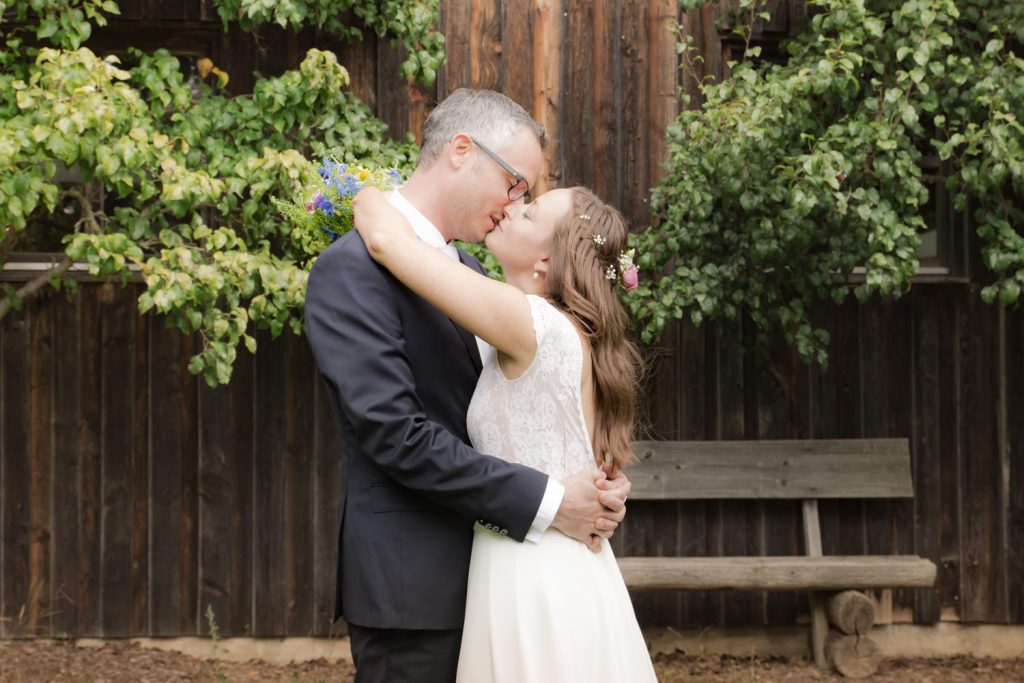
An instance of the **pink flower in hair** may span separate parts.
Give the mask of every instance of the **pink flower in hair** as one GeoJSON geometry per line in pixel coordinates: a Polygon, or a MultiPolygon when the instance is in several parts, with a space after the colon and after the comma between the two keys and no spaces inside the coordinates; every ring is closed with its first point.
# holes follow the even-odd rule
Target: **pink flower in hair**
{"type": "Polygon", "coordinates": [[[631,266],[622,273],[622,282],[627,291],[633,291],[638,288],[639,276],[637,266],[631,266]]]}

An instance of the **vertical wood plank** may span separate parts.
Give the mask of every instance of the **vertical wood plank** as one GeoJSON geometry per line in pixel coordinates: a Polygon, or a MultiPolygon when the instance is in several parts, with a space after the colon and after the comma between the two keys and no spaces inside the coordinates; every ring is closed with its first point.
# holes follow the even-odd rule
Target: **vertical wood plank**
{"type": "Polygon", "coordinates": [[[387,40],[377,40],[377,105],[376,114],[388,127],[390,138],[402,140],[409,131],[410,103],[408,95],[409,85],[401,83],[400,66],[405,58],[405,47],[392,47],[387,40]]]}
{"type": "Polygon", "coordinates": [[[211,389],[203,383],[200,392],[201,419],[199,504],[200,572],[200,632],[206,635],[210,630],[206,615],[207,607],[211,609],[221,634],[225,636],[252,636],[252,542],[253,370],[253,355],[241,351],[234,365],[231,382],[227,385],[211,389]]]}
{"type": "Polygon", "coordinates": [[[120,0],[119,5],[120,14],[117,21],[125,21],[125,22],[138,20],[144,16],[142,11],[144,2],[143,0],[120,0]]]}
{"type": "Polygon", "coordinates": [[[52,420],[52,323],[54,303],[51,294],[31,302],[32,312],[29,318],[29,366],[28,370],[29,408],[29,525],[29,562],[28,605],[26,632],[35,635],[49,635],[53,608],[50,598],[51,545],[52,525],[51,492],[53,447],[52,420]]]}
{"type": "Polygon", "coordinates": [[[285,518],[287,511],[285,464],[285,431],[284,410],[280,398],[285,395],[286,378],[282,358],[284,339],[271,340],[269,333],[261,332],[257,336],[259,348],[254,364],[254,428],[259,428],[259,438],[254,441],[253,480],[253,634],[257,637],[283,636],[286,632],[285,549],[285,518]]]}
{"type": "MultiPolygon", "coordinates": [[[[653,363],[648,401],[642,423],[649,426],[652,439],[673,439],[679,430],[676,421],[678,412],[673,380],[678,362],[677,351],[680,325],[671,323],[665,329],[661,338],[661,349],[653,363]]],[[[643,541],[635,551],[643,555],[670,556],[678,554],[681,542],[676,539],[681,530],[679,524],[679,504],[672,502],[659,502],[655,504],[632,505],[629,516],[635,516],[625,534],[635,531],[643,541]]],[[[646,623],[675,623],[679,606],[678,592],[660,591],[650,594],[639,592],[633,596],[635,610],[646,623]]]]}
{"type": "Polygon", "coordinates": [[[340,64],[347,69],[350,79],[350,90],[362,101],[375,111],[377,104],[377,66],[376,62],[377,46],[377,37],[372,31],[365,31],[361,40],[340,42],[328,35],[319,34],[316,41],[320,48],[331,50],[337,54],[340,64]]]}
{"type": "Polygon", "coordinates": [[[559,125],[562,138],[562,153],[565,160],[563,186],[581,185],[594,187],[595,171],[593,141],[587,134],[594,129],[594,113],[592,104],[583,104],[590,101],[595,87],[594,61],[608,57],[595,54],[594,46],[595,39],[594,26],[595,3],[585,0],[567,0],[563,20],[565,29],[564,75],[565,101],[572,104],[562,108],[559,125]]]}
{"type": "Polygon", "coordinates": [[[1005,555],[1001,544],[1003,519],[999,505],[999,493],[1002,481],[997,450],[996,394],[998,385],[995,360],[998,356],[996,320],[997,311],[980,300],[979,286],[971,284],[971,294],[967,308],[967,326],[974,332],[968,337],[962,364],[962,378],[964,421],[969,427],[964,433],[962,465],[964,539],[962,565],[962,621],[1002,623],[1006,620],[1005,602],[1000,598],[1004,594],[1006,575],[999,569],[1005,555]]]}
{"type": "Polygon", "coordinates": [[[622,50],[624,41],[622,34],[622,3],[595,2],[593,6],[593,32],[592,43],[586,47],[592,57],[589,72],[593,72],[591,96],[591,107],[581,106],[580,109],[591,109],[593,113],[591,145],[585,140],[573,141],[577,145],[591,146],[593,155],[592,188],[602,199],[618,207],[622,204],[622,84],[622,50]]]}
{"type": "MultiPolygon", "coordinates": [[[[800,438],[796,403],[799,397],[797,382],[801,375],[801,363],[797,358],[795,349],[786,344],[781,332],[768,335],[763,334],[758,346],[765,351],[757,357],[758,363],[755,389],[757,398],[757,438],[762,439],[789,439],[800,438]]],[[[764,529],[764,554],[790,556],[801,554],[798,519],[791,501],[761,501],[764,529]]],[[[768,625],[791,625],[797,622],[797,593],[772,591],[765,595],[765,620],[768,625]]]]}
{"type": "Polygon", "coordinates": [[[1007,548],[1008,604],[1008,616],[1010,623],[1024,623],[1024,543],[1019,542],[1024,536],[1024,421],[1018,408],[1024,404],[1024,311],[1018,308],[1006,310],[1005,363],[1004,371],[1007,383],[1007,391],[1002,411],[1007,423],[1008,491],[1007,537],[1010,541],[1007,548]]]}
{"type": "Polygon", "coordinates": [[[192,0],[150,0],[149,12],[145,19],[167,22],[165,21],[185,20],[191,18],[190,11],[196,3],[192,0]]]}
{"type": "Polygon", "coordinates": [[[314,619],[313,633],[319,636],[338,635],[343,627],[334,627],[333,621],[337,552],[342,484],[342,444],[327,396],[323,380],[317,375],[314,380],[314,440],[313,447],[314,467],[313,493],[314,509],[313,567],[314,619]]]}
{"type": "Polygon", "coordinates": [[[500,90],[530,112],[534,102],[533,23],[534,14],[531,4],[514,0],[501,1],[501,57],[500,90]]]}
{"type": "Polygon", "coordinates": [[[678,59],[675,49],[675,39],[670,29],[677,21],[679,12],[677,0],[648,0],[648,88],[649,145],[647,155],[648,168],[647,177],[648,186],[656,184],[664,175],[663,165],[668,157],[667,129],[678,114],[680,103],[678,92],[679,78],[678,59]]]}
{"type": "Polygon", "coordinates": [[[101,621],[102,601],[102,556],[101,551],[102,501],[102,478],[101,433],[103,374],[102,369],[101,286],[81,287],[78,295],[80,304],[79,353],[78,358],[80,386],[79,461],[80,522],[79,545],[80,570],[78,592],[78,633],[85,636],[102,636],[103,632],[101,621]]]}
{"type": "MultiPolygon", "coordinates": [[[[886,378],[884,383],[889,394],[887,401],[894,436],[909,438],[913,449],[914,438],[913,373],[913,350],[912,301],[910,297],[903,297],[891,303],[892,310],[888,328],[885,333],[892,338],[884,364],[886,378]]],[[[916,554],[914,531],[915,527],[913,502],[909,500],[891,500],[892,549],[887,552],[898,554],[916,554]]],[[[912,608],[913,589],[902,589],[894,592],[894,603],[895,607],[912,608]]]]}
{"type": "Polygon", "coordinates": [[[939,538],[939,554],[937,588],[939,592],[939,610],[949,607],[960,613],[960,510],[962,505],[958,479],[961,468],[959,461],[960,418],[959,371],[961,328],[961,311],[964,304],[964,287],[944,287],[936,302],[938,318],[938,375],[939,411],[938,422],[939,436],[938,451],[939,507],[937,516],[930,520],[939,538]]]}
{"type": "Polygon", "coordinates": [[[196,477],[195,380],[187,371],[187,363],[193,349],[190,338],[173,329],[162,329],[164,320],[154,318],[151,323],[155,327],[150,352],[152,369],[150,410],[151,436],[151,508],[150,531],[152,550],[150,610],[150,632],[156,637],[196,632],[197,619],[195,530],[197,513],[195,495],[196,477]]]}
{"type": "MultiPolygon", "coordinates": [[[[699,440],[712,438],[713,434],[708,431],[708,406],[713,398],[709,370],[708,329],[695,327],[690,321],[679,322],[680,329],[675,393],[679,394],[677,423],[679,438],[699,440]]],[[[680,504],[679,511],[682,540],[681,538],[680,556],[706,555],[709,541],[709,503],[705,501],[693,501],[680,504]]],[[[681,599],[681,624],[695,626],[710,624],[708,593],[701,591],[683,591],[681,599]]]]}
{"type": "Polygon", "coordinates": [[[181,553],[178,565],[178,575],[181,586],[179,627],[182,633],[194,634],[199,631],[200,616],[198,601],[199,592],[198,571],[199,564],[198,533],[198,499],[199,467],[198,452],[199,442],[197,417],[198,389],[200,379],[188,372],[188,364],[193,354],[199,350],[197,336],[182,336],[176,367],[183,390],[181,402],[178,407],[182,428],[181,441],[183,446],[181,478],[182,484],[180,505],[181,513],[179,528],[181,553]]]}
{"type": "Polygon", "coordinates": [[[135,351],[135,294],[133,290],[107,283],[101,286],[101,421],[101,529],[102,591],[101,624],[104,637],[126,637],[131,634],[132,612],[132,464],[133,433],[135,428],[133,360],[135,351]]]}
{"type": "Polygon", "coordinates": [[[0,634],[6,637],[26,635],[29,604],[30,562],[29,552],[30,536],[30,487],[29,410],[30,318],[35,308],[27,307],[21,311],[9,313],[3,320],[3,361],[2,376],[3,396],[2,433],[3,438],[2,505],[3,556],[2,575],[2,607],[0,611],[0,634]]]}
{"type": "MultiPolygon", "coordinates": [[[[134,369],[134,422],[132,454],[132,512],[131,535],[132,571],[131,589],[132,593],[132,616],[131,631],[133,635],[149,635],[149,506],[150,490],[149,467],[149,429],[150,373],[152,366],[149,354],[149,338],[152,316],[137,318],[135,322],[134,369]]],[[[140,293],[141,285],[131,286],[135,299],[140,293]]]]}
{"type": "MultiPolygon", "coordinates": [[[[746,432],[746,397],[745,356],[734,335],[718,334],[715,343],[716,381],[716,439],[743,439],[749,436],[746,432]]],[[[709,549],[712,553],[727,556],[760,555],[759,541],[756,537],[759,513],[757,504],[744,501],[721,501],[713,505],[718,508],[715,549],[709,549]]],[[[715,594],[715,600],[719,601],[723,624],[727,626],[748,624],[752,618],[758,624],[763,618],[763,605],[759,595],[740,593],[715,594]]],[[[734,332],[741,337],[744,329],[738,328],[734,332]]]]}
{"type": "Polygon", "coordinates": [[[562,150],[563,144],[562,140],[561,115],[563,97],[561,77],[564,51],[563,34],[562,0],[536,0],[533,12],[533,33],[532,58],[534,69],[534,103],[532,109],[533,116],[546,130],[547,145],[544,150],[544,168],[538,183],[537,194],[562,186],[565,170],[562,150]]]}
{"type": "Polygon", "coordinates": [[[284,535],[285,585],[284,591],[287,607],[285,618],[285,634],[309,633],[313,626],[313,529],[313,512],[312,477],[314,472],[312,456],[313,444],[313,385],[316,380],[312,353],[305,340],[290,333],[284,335],[283,343],[285,379],[283,409],[285,413],[285,450],[283,454],[285,483],[284,535]]]}
{"type": "Polygon", "coordinates": [[[471,40],[472,4],[464,0],[448,0],[440,5],[440,22],[441,30],[445,37],[446,62],[438,72],[438,98],[442,99],[459,88],[472,86],[472,51],[471,40]]]}
{"type": "MultiPolygon", "coordinates": [[[[861,307],[861,364],[864,434],[866,438],[907,437],[894,426],[893,395],[889,389],[890,379],[888,363],[893,356],[900,357],[893,345],[893,330],[899,330],[899,326],[893,324],[893,307],[886,302],[871,301],[861,307]]],[[[895,552],[893,505],[888,500],[869,501],[865,506],[867,542],[867,551],[872,554],[890,554],[895,552]]]]}
{"type": "MultiPolygon", "coordinates": [[[[913,290],[910,294],[914,313],[913,324],[914,351],[913,358],[915,420],[913,454],[915,538],[917,553],[941,566],[939,524],[944,503],[941,498],[940,463],[941,459],[940,404],[939,312],[941,305],[941,290],[921,288],[913,290]]],[[[915,622],[936,623],[940,615],[940,606],[937,596],[939,589],[938,584],[932,589],[922,589],[914,592],[915,622]]]]}
{"type": "Polygon", "coordinates": [[[51,582],[52,633],[54,637],[70,637],[78,634],[80,555],[79,535],[80,529],[80,477],[79,464],[80,454],[79,427],[81,419],[81,363],[79,330],[82,323],[79,313],[82,296],[78,295],[69,301],[62,299],[54,302],[54,339],[52,349],[53,376],[59,380],[53,383],[54,407],[53,491],[52,496],[53,510],[51,582]]]}
{"type": "MultiPolygon", "coordinates": [[[[863,436],[863,409],[860,319],[860,306],[851,293],[839,306],[835,306],[831,332],[832,336],[831,362],[832,380],[836,386],[836,397],[835,436],[839,438],[859,438],[863,436]]],[[[866,545],[864,500],[839,500],[833,508],[836,516],[832,521],[830,533],[835,534],[834,546],[846,554],[864,554],[866,545]]]]}
{"type": "Polygon", "coordinates": [[[218,49],[223,56],[224,68],[231,76],[228,88],[231,93],[236,95],[240,94],[251,93],[255,82],[254,72],[257,68],[256,42],[255,35],[262,42],[263,38],[259,29],[255,34],[251,34],[242,30],[237,23],[231,23],[226,31],[220,35],[218,49]]]}
{"type": "Polygon", "coordinates": [[[472,0],[470,4],[470,23],[469,40],[470,74],[472,88],[498,90],[501,86],[502,63],[501,12],[498,0],[472,0]]]}
{"type": "Polygon", "coordinates": [[[616,86],[621,114],[618,133],[620,153],[614,172],[621,178],[621,193],[616,202],[632,229],[637,230],[648,224],[649,148],[651,139],[664,135],[664,131],[649,126],[652,106],[650,88],[652,79],[647,73],[657,67],[649,60],[649,42],[658,39],[649,33],[651,28],[647,2],[627,2],[621,7],[621,65],[618,71],[618,82],[616,86]]]}

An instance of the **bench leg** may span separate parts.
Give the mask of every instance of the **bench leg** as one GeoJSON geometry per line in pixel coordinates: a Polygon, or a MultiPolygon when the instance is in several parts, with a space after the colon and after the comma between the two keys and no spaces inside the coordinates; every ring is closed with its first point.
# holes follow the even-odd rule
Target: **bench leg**
{"type": "Polygon", "coordinates": [[[829,666],[825,654],[825,641],[828,635],[829,627],[825,607],[825,594],[818,592],[811,592],[810,597],[811,625],[811,643],[813,656],[815,663],[820,669],[828,670],[829,666]]]}

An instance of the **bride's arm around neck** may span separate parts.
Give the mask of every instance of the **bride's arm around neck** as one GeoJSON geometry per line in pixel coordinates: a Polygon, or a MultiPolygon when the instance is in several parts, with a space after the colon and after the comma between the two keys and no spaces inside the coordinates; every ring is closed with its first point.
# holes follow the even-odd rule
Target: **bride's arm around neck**
{"type": "Polygon", "coordinates": [[[388,203],[385,194],[372,189],[360,192],[355,201],[355,224],[372,258],[386,268],[404,284],[466,329],[496,347],[505,357],[501,365],[511,376],[517,376],[529,366],[536,352],[536,342],[529,303],[524,292],[511,285],[491,279],[450,258],[417,237],[405,217],[388,203]]]}

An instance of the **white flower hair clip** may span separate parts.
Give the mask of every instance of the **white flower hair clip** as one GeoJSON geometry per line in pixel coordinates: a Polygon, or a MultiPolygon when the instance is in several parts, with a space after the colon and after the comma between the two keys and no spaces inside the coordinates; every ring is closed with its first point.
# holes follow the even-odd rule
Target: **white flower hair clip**
{"type": "Polygon", "coordinates": [[[581,214],[577,217],[581,220],[586,221],[590,221],[591,217],[587,214],[581,214]]]}
{"type": "Polygon", "coordinates": [[[595,245],[602,246],[606,243],[606,239],[600,234],[594,234],[591,238],[595,245]]]}
{"type": "Polygon", "coordinates": [[[628,291],[633,291],[638,287],[639,277],[638,269],[634,262],[635,249],[628,249],[620,252],[617,259],[617,263],[608,265],[605,270],[605,278],[611,281],[620,280],[624,288],[628,291]]]}

